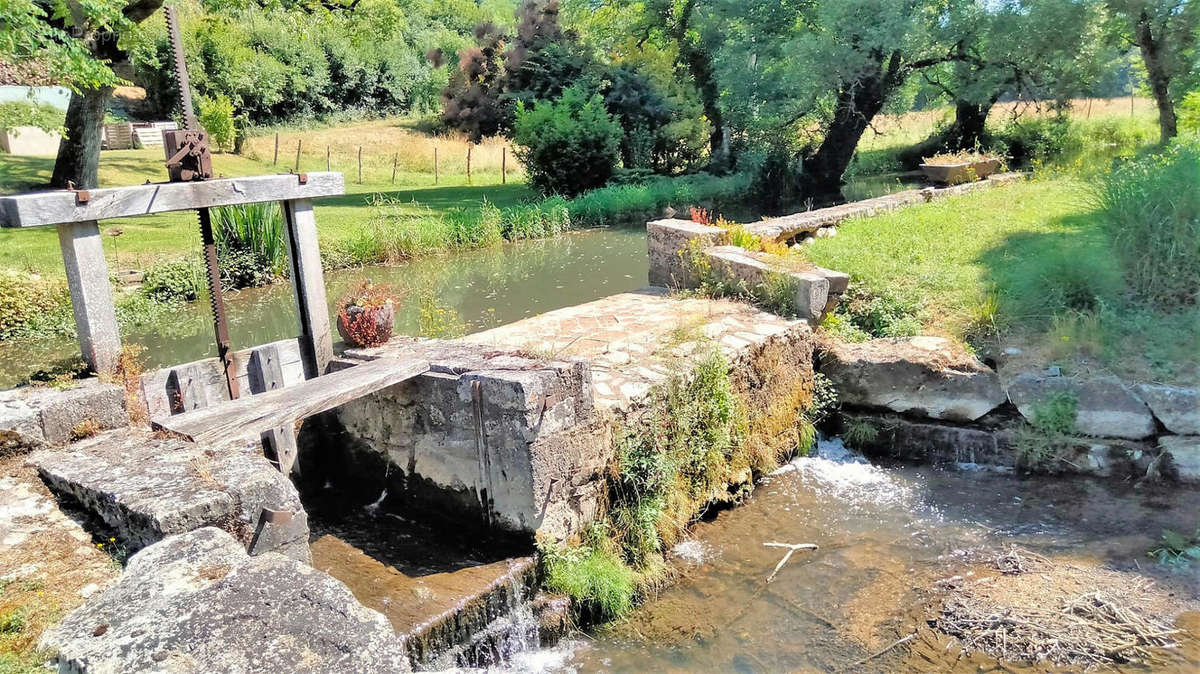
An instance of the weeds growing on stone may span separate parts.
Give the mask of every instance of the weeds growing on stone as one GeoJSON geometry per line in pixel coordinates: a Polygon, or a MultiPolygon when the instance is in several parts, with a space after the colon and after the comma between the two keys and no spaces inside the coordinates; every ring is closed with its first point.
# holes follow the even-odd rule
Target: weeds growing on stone
{"type": "Polygon", "coordinates": [[[843,442],[849,447],[861,450],[877,440],[879,435],[879,428],[872,422],[865,419],[848,419],[845,423],[841,435],[843,442]]]}
{"type": "Polygon", "coordinates": [[[1031,470],[1050,470],[1063,459],[1074,444],[1071,437],[1075,433],[1077,413],[1077,396],[1071,391],[1059,391],[1051,394],[1033,405],[1033,419],[1019,428],[1014,436],[1014,447],[1021,467],[1031,470]]]}

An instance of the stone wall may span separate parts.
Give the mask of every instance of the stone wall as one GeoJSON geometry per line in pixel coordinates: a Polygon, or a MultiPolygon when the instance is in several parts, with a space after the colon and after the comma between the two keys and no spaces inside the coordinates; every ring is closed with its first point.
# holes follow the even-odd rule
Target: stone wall
{"type": "Polygon", "coordinates": [[[118,385],[90,377],[63,389],[48,385],[32,385],[0,392],[0,454],[37,448],[47,445],[61,445],[97,432],[126,426],[129,422],[124,389],[118,385]]]}
{"type": "Polygon", "coordinates": [[[387,489],[388,498],[415,509],[517,533],[563,538],[596,516],[598,478],[608,458],[604,451],[606,429],[595,419],[589,367],[585,361],[541,360],[515,350],[439,341],[396,338],[381,348],[348,351],[348,361],[373,359],[393,353],[424,358],[432,364],[430,373],[345,405],[324,419],[319,443],[302,436],[301,473],[308,472],[308,465],[321,465],[320,475],[337,470],[343,483],[352,483],[372,500],[387,489]],[[331,467],[319,454],[332,444],[350,456],[335,458],[331,467]]]}

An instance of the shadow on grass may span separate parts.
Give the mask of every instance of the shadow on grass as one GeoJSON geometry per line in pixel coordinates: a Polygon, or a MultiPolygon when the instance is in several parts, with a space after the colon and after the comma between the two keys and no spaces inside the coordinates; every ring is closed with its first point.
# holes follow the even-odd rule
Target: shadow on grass
{"type": "Polygon", "coordinates": [[[54,161],[54,157],[30,156],[0,155],[0,193],[10,194],[47,188],[54,161]]]}
{"type": "Polygon", "coordinates": [[[513,206],[536,196],[527,186],[519,184],[512,185],[456,186],[434,187],[392,190],[373,190],[318,199],[318,205],[350,207],[365,207],[376,194],[403,202],[416,201],[423,206],[436,210],[447,210],[457,207],[476,207],[485,199],[499,207],[513,206]]]}

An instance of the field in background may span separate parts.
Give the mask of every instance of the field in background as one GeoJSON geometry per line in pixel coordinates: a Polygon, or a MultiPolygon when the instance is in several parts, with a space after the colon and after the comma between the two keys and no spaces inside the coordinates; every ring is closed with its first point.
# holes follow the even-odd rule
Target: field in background
{"type": "MultiPolygon", "coordinates": [[[[466,138],[435,138],[415,131],[408,120],[384,120],[323,129],[281,132],[279,165],[272,164],[274,135],[252,138],[244,155],[221,153],[213,156],[214,173],[227,177],[283,173],[294,168],[296,141],[321,148],[319,154],[302,152],[301,171],[325,170],[325,143],[330,145],[332,169],[345,173],[346,195],[318,201],[318,228],[324,241],[340,240],[367,223],[373,211],[368,203],[377,193],[410,205],[414,216],[477,207],[484,200],[504,208],[535,196],[523,183],[523,173],[509,151],[507,184],[502,185],[500,170],[502,140],[487,139],[472,151],[472,177],[469,185],[465,171],[466,138]],[[392,184],[392,161],[399,148],[405,148],[408,165],[402,163],[392,184]],[[435,186],[432,168],[432,147],[438,146],[440,173],[435,186]],[[363,184],[357,183],[357,146],[363,146],[363,184]],[[429,164],[422,170],[420,166],[428,150],[429,164]]],[[[199,250],[199,236],[195,216],[190,211],[101,222],[110,263],[116,269],[144,269],[155,261],[193,254],[199,250]]],[[[0,228],[0,268],[62,276],[56,230],[52,227],[23,230],[0,228]]],[[[102,151],[99,176],[101,187],[141,184],[166,180],[162,149],[102,151]]],[[[38,188],[49,182],[55,158],[0,155],[0,193],[9,194],[38,188]]]]}

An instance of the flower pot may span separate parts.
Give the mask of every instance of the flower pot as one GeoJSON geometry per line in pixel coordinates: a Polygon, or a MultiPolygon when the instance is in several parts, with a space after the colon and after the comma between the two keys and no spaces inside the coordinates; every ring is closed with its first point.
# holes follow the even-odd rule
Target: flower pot
{"type": "Polygon", "coordinates": [[[978,161],[944,165],[940,164],[920,164],[921,170],[930,181],[941,184],[954,185],[984,179],[996,172],[1000,166],[1000,159],[988,159],[978,161]]]}
{"type": "Polygon", "coordinates": [[[343,307],[337,317],[337,330],[347,344],[354,347],[368,347],[382,345],[392,336],[395,310],[393,302],[389,301],[382,305],[370,307],[352,305],[343,307]]]}

